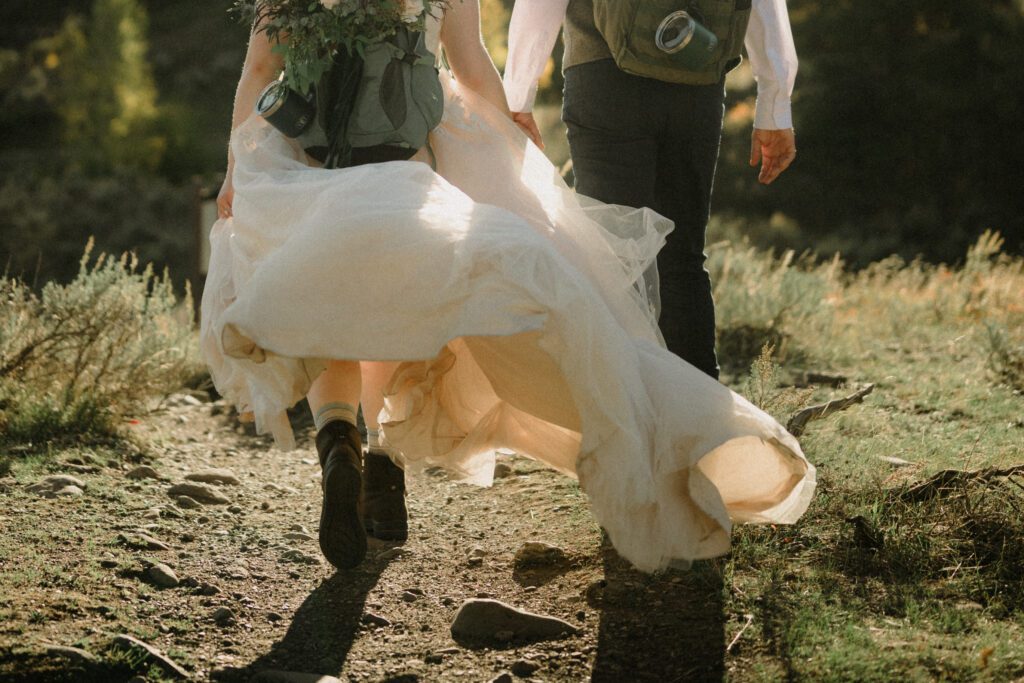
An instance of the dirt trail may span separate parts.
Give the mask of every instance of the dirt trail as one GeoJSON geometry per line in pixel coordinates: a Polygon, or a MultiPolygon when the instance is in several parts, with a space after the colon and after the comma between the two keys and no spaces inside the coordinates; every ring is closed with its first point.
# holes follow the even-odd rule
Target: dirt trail
{"type": "Polygon", "coordinates": [[[285,453],[270,450],[268,441],[241,429],[222,405],[182,395],[168,409],[133,427],[149,446],[131,462],[98,462],[81,453],[63,453],[42,469],[18,471],[0,482],[0,570],[0,680],[127,680],[135,673],[105,649],[115,634],[129,634],[160,650],[197,680],[246,681],[265,670],[318,673],[353,681],[492,681],[504,673],[537,681],[668,681],[719,680],[725,675],[726,632],[737,632],[740,622],[723,614],[721,578],[711,568],[649,576],[630,570],[603,541],[576,483],[524,458],[503,459],[493,488],[483,489],[452,482],[439,471],[409,480],[410,538],[404,545],[372,542],[368,558],[356,571],[336,572],[322,559],[315,539],[319,512],[319,473],[308,424],[299,425],[300,451],[285,453]],[[488,597],[572,623],[580,632],[559,640],[494,647],[471,647],[453,641],[449,625],[465,599],[488,597]],[[209,468],[228,469],[239,481],[205,484],[229,501],[186,508],[166,491],[209,468]],[[516,569],[515,552],[529,540],[541,540],[563,549],[568,559],[530,570],[516,569]],[[48,498],[27,488],[50,474],[69,474],[85,483],[83,493],[48,498]],[[76,664],[65,656],[46,655],[48,644],[76,645],[99,657],[96,663],[76,664]],[[179,584],[161,588],[151,566],[166,564],[179,584]],[[159,479],[127,477],[139,464],[152,467],[159,479]]]}

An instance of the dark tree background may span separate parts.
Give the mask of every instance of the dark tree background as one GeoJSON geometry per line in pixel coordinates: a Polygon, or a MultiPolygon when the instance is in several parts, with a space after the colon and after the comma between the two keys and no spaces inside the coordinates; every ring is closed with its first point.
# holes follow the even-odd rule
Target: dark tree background
{"type": "MultiPolygon", "coordinates": [[[[756,222],[759,217],[766,240],[827,253],[837,250],[859,265],[892,253],[951,262],[963,257],[966,247],[987,227],[1001,231],[1014,251],[1024,250],[1024,131],[1024,4],[1019,0],[874,0],[868,3],[845,0],[790,0],[790,12],[801,62],[794,103],[799,160],[771,189],[758,187],[743,164],[748,145],[728,140],[715,201],[717,209],[733,211],[756,222]],[[763,222],[777,211],[793,221],[774,221],[780,231],[763,222]]],[[[747,129],[732,137],[750,135],[747,129]]]]}
{"type": "MultiPolygon", "coordinates": [[[[801,64],[794,105],[800,155],[795,166],[770,188],[759,187],[746,163],[753,89],[735,78],[715,202],[715,213],[760,245],[841,253],[858,265],[894,253],[955,262],[987,227],[1003,232],[1010,250],[1024,251],[1024,133],[1024,0],[930,0],[906,1],[790,0],[790,11],[801,64]]],[[[0,7],[5,36],[0,48],[0,266],[37,283],[73,276],[85,239],[94,234],[101,250],[135,249],[143,259],[169,266],[179,279],[191,273],[195,248],[196,187],[217,185],[223,169],[232,98],[245,49],[246,29],[228,15],[232,0],[170,3],[146,0],[7,0],[0,7]]],[[[504,59],[504,33],[512,0],[483,0],[486,38],[500,66],[504,59]]],[[[561,83],[556,67],[542,101],[557,102],[561,83]]]]}

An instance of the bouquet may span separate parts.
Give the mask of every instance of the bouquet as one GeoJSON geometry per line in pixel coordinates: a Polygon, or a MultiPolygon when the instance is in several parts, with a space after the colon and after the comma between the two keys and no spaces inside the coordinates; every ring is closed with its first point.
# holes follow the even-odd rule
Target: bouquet
{"type": "Polygon", "coordinates": [[[416,32],[424,29],[427,16],[443,12],[451,0],[236,0],[236,8],[244,19],[265,32],[275,51],[282,55],[285,64],[284,79],[288,86],[300,93],[307,94],[333,66],[340,50],[352,56],[362,56],[365,47],[393,36],[402,27],[416,32]]]}

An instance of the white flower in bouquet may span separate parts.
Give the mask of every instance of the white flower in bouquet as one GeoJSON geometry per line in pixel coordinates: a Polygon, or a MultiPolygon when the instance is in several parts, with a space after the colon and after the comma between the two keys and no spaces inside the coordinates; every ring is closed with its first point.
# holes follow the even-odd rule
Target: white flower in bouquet
{"type": "Polygon", "coordinates": [[[320,0],[320,4],[324,7],[329,10],[335,7],[340,4],[341,0],[320,0]]]}
{"type": "Polygon", "coordinates": [[[402,20],[407,23],[415,23],[423,13],[426,10],[424,0],[404,0],[404,5],[402,13],[402,20]]]}

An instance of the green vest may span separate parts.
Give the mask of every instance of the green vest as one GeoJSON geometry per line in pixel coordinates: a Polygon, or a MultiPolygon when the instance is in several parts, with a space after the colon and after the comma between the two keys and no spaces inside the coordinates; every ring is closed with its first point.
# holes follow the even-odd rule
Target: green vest
{"type": "Polygon", "coordinates": [[[718,83],[726,73],[739,65],[746,31],[751,11],[751,0],[592,0],[570,0],[565,20],[563,68],[611,57],[624,72],[669,82],[696,85],[704,85],[718,83]],[[699,70],[685,70],[673,65],[660,64],[652,36],[638,36],[638,29],[646,26],[648,31],[670,12],[681,9],[691,11],[719,40],[707,66],[699,70]],[[601,22],[599,27],[594,15],[595,3],[599,5],[601,22]]]}

